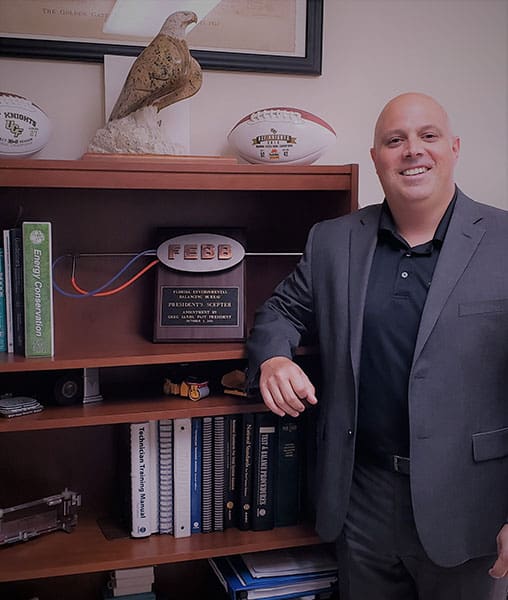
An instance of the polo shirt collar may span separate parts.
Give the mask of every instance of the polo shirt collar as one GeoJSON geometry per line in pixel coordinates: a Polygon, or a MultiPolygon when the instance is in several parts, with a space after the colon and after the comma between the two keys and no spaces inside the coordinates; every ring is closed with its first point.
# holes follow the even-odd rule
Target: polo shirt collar
{"type": "MultiPolygon", "coordinates": [[[[392,214],[385,197],[383,203],[380,218],[378,232],[378,236],[380,240],[385,240],[394,238],[402,242],[407,246],[407,242],[398,234],[392,214]]],[[[455,192],[445,212],[438,225],[431,241],[435,245],[442,246],[453,212],[455,206],[458,193],[457,187],[455,187],[455,192]]]]}

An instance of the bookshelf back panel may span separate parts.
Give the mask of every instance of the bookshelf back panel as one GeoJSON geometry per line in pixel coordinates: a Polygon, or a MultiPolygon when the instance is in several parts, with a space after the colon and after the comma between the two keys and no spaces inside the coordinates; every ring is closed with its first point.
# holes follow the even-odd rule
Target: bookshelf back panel
{"type": "MultiPolygon", "coordinates": [[[[74,264],[77,283],[85,290],[95,289],[109,280],[138,252],[157,248],[157,229],[163,227],[191,227],[211,229],[218,227],[238,227],[245,229],[247,253],[269,252],[274,256],[246,256],[246,331],[251,327],[255,309],[271,292],[276,284],[293,268],[298,258],[276,255],[283,252],[297,253],[302,251],[311,223],[350,211],[350,192],[324,191],[309,192],[293,191],[196,191],[57,189],[24,189],[10,188],[4,191],[0,209],[0,221],[4,227],[10,227],[22,220],[49,220],[53,224],[53,259],[66,255],[81,255],[74,264]]],[[[56,356],[73,353],[81,347],[91,348],[99,344],[113,352],[121,348],[126,354],[142,340],[151,342],[154,316],[155,269],[151,269],[130,287],[118,294],[103,298],[69,298],[55,292],[54,296],[56,328],[55,335],[56,356]]],[[[66,292],[75,293],[69,282],[74,262],[70,257],[62,259],[55,271],[55,280],[66,292]]],[[[154,258],[144,257],[135,263],[125,275],[133,275],[154,258]]]]}
{"type": "Polygon", "coordinates": [[[128,449],[121,442],[122,429],[129,426],[121,425],[115,427],[105,426],[49,430],[33,432],[2,433],[0,437],[0,481],[4,482],[0,488],[0,507],[5,508],[59,493],[66,487],[82,495],[83,511],[97,515],[109,515],[116,508],[119,497],[119,484],[124,477],[119,471],[129,466],[121,463],[129,460],[128,449]]]}

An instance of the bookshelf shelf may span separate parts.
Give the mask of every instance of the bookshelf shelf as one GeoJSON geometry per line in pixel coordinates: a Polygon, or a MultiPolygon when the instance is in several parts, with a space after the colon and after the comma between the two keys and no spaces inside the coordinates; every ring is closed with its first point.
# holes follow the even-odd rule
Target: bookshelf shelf
{"type": "Polygon", "coordinates": [[[80,518],[77,528],[71,533],[59,532],[33,539],[29,542],[16,545],[2,553],[0,564],[0,582],[67,575],[167,563],[173,563],[238,553],[316,544],[320,541],[310,525],[277,528],[269,531],[253,532],[229,529],[224,532],[201,534],[196,534],[186,538],[175,538],[170,535],[155,535],[134,541],[126,538],[107,540],[93,517],[80,518]]]}
{"type": "Polygon", "coordinates": [[[208,397],[197,402],[193,402],[184,398],[163,396],[157,397],[137,397],[133,399],[117,399],[109,398],[102,402],[85,405],[77,405],[66,407],[46,407],[42,412],[15,418],[0,420],[0,433],[60,429],[101,425],[111,425],[149,420],[168,419],[259,412],[266,410],[263,403],[244,398],[240,399],[234,396],[221,395],[208,397]]]}
{"type": "MultiPolygon", "coordinates": [[[[148,374],[158,382],[167,365],[200,363],[218,370],[229,364],[245,365],[246,353],[244,342],[199,341],[155,344],[152,340],[154,314],[155,274],[153,268],[122,293],[105,298],[72,299],[54,292],[55,356],[50,359],[27,359],[7,353],[0,354],[1,393],[7,381],[34,380],[39,384],[61,371],[99,368],[103,403],[62,407],[48,405],[41,413],[0,420],[0,478],[10,485],[0,485],[0,507],[8,507],[56,493],[67,487],[83,495],[83,505],[76,528],[70,535],[59,531],[0,549],[0,597],[23,598],[39,595],[39,583],[51,598],[67,584],[64,595],[73,596],[72,576],[95,573],[98,582],[102,572],[114,569],[164,563],[184,570],[183,563],[223,555],[319,543],[310,523],[259,532],[232,529],[177,539],[169,535],[154,535],[144,539],[123,538],[107,540],[97,522],[97,515],[114,515],[118,508],[118,489],[123,476],[118,471],[125,459],[124,435],[129,423],[167,418],[222,415],[266,411],[263,404],[252,399],[216,394],[195,403],[182,398],[164,396],[152,387],[128,389],[131,381],[144,383],[148,374]],[[70,576],[70,585],[63,582],[62,576],[70,576]]],[[[127,257],[156,247],[159,228],[195,227],[207,230],[229,226],[245,231],[245,330],[252,326],[255,309],[295,265],[311,226],[317,221],[346,214],[357,208],[358,165],[308,166],[241,165],[232,159],[201,158],[180,160],[156,157],[95,157],[74,161],[0,159],[0,224],[2,229],[15,227],[22,219],[51,221],[53,257],[78,256],[79,284],[86,290],[101,285],[126,264],[127,257]]],[[[71,260],[61,260],[53,275],[59,286],[70,292],[71,260]]],[[[317,350],[310,346],[298,350],[302,360],[311,360],[317,350]]],[[[96,597],[100,597],[100,586],[89,576],[96,597]]]]}
{"type": "MultiPolygon", "coordinates": [[[[245,359],[247,355],[244,343],[230,342],[226,343],[158,344],[151,343],[145,340],[138,340],[128,346],[133,351],[126,354],[125,346],[115,347],[102,344],[98,347],[94,348],[73,347],[66,351],[59,349],[53,358],[34,358],[26,359],[21,356],[5,353],[0,353],[0,373],[36,371],[63,370],[90,367],[113,367],[184,363],[190,362],[234,360],[245,359]]],[[[316,354],[316,347],[304,347],[297,350],[297,354],[301,356],[316,354]]]]}

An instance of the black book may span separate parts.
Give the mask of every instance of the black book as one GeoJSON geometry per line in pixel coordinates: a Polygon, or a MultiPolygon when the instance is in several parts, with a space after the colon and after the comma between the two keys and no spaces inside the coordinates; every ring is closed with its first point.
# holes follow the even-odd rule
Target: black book
{"type": "Polygon", "coordinates": [[[277,417],[271,412],[255,413],[254,444],[253,469],[253,497],[252,530],[265,530],[272,529],[275,523],[274,512],[274,493],[277,431],[277,417]]]}
{"type": "Polygon", "coordinates": [[[238,520],[238,509],[239,463],[240,457],[239,446],[239,434],[241,419],[239,415],[227,415],[225,418],[225,440],[224,449],[225,453],[224,464],[225,473],[224,482],[224,528],[236,527],[238,520]]]}
{"type": "Polygon", "coordinates": [[[237,527],[242,530],[247,530],[251,529],[252,523],[252,495],[253,473],[254,432],[254,413],[245,413],[241,415],[240,436],[240,453],[239,476],[238,520],[237,527]]]}
{"type": "Polygon", "coordinates": [[[9,231],[11,251],[11,277],[12,299],[13,330],[14,352],[19,355],[24,355],[25,343],[24,318],[24,295],[23,262],[22,235],[21,228],[14,228],[9,231]]]}
{"type": "Polygon", "coordinates": [[[300,505],[301,473],[300,465],[301,461],[301,445],[302,437],[301,433],[302,421],[289,416],[278,418],[277,429],[277,450],[275,484],[275,526],[283,526],[294,525],[298,523],[300,505]]]}

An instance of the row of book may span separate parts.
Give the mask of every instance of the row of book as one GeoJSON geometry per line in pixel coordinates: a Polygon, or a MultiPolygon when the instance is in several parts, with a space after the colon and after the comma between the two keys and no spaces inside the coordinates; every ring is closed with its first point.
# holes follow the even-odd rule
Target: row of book
{"type": "Polygon", "coordinates": [[[132,537],[145,537],[155,533],[167,533],[179,537],[224,530],[230,526],[244,530],[265,530],[298,523],[300,515],[300,500],[303,448],[302,421],[288,417],[278,417],[272,413],[260,412],[206,417],[180,418],[130,424],[131,532],[132,537]]]}
{"type": "Polygon", "coordinates": [[[32,357],[53,357],[54,347],[53,299],[52,278],[52,255],[51,222],[25,222],[19,227],[3,230],[2,243],[0,247],[0,352],[7,352],[32,357]]]}

